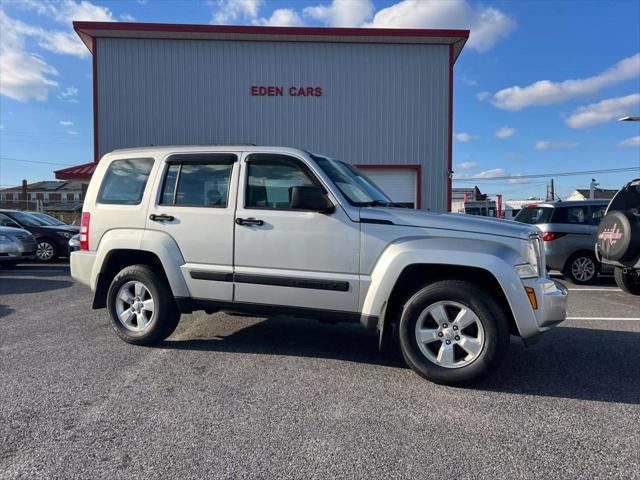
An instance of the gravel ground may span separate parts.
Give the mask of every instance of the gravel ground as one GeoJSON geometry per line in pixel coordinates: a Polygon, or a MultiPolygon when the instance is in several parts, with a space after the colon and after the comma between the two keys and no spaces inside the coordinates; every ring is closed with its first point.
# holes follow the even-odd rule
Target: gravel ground
{"type": "Polygon", "coordinates": [[[493,378],[475,389],[459,389],[429,384],[404,366],[398,356],[378,354],[375,335],[355,325],[325,325],[317,322],[276,317],[267,320],[221,314],[186,314],[174,335],[159,348],[134,347],[119,340],[111,330],[104,311],[91,311],[91,291],[72,282],[66,265],[32,266],[0,271],[0,477],[83,478],[366,478],[640,478],[640,320],[604,320],[603,318],[640,318],[640,299],[623,294],[608,281],[593,289],[571,287],[569,317],[576,317],[545,335],[537,345],[527,348],[514,337],[509,358],[493,378]]]}

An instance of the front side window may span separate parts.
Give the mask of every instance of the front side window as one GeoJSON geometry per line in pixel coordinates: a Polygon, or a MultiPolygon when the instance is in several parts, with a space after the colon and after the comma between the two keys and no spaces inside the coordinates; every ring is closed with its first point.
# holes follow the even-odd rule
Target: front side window
{"type": "Polygon", "coordinates": [[[226,155],[217,160],[202,162],[188,161],[170,164],[165,177],[160,203],[164,205],[210,207],[223,208],[227,207],[229,186],[234,157],[226,155]]]}
{"type": "Polygon", "coordinates": [[[389,205],[393,203],[389,198],[375,183],[359,170],[351,165],[344,162],[316,155],[311,155],[313,159],[348,200],[352,204],[357,206],[378,205],[389,205]]]}
{"type": "Polygon", "coordinates": [[[136,159],[126,159],[113,161],[109,166],[105,175],[97,201],[103,204],[112,204],[135,205],[141,202],[144,191],[153,163],[153,159],[149,158],[140,158],[136,159]]]}
{"type": "Polygon", "coordinates": [[[263,158],[258,161],[248,160],[248,173],[245,198],[245,207],[250,208],[291,209],[291,195],[292,187],[299,186],[317,186],[308,172],[304,171],[295,161],[284,158],[263,158]]]}

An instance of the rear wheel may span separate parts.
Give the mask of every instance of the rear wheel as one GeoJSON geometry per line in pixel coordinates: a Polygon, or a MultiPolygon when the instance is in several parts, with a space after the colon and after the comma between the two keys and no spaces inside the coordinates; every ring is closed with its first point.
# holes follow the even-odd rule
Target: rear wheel
{"type": "Polygon", "coordinates": [[[436,383],[459,386],[469,385],[482,380],[492,373],[507,352],[509,343],[509,327],[504,313],[488,292],[482,290],[472,283],[459,280],[445,280],[428,285],[413,296],[405,304],[399,326],[400,346],[406,362],[412,369],[425,378],[436,383]]]}
{"type": "Polygon", "coordinates": [[[107,295],[107,306],[112,326],[118,336],[126,342],[138,345],[153,345],[162,341],[173,333],[178,324],[180,315],[168,285],[165,280],[146,265],[135,265],[127,267],[118,273],[112,282],[107,295]]]}
{"type": "Polygon", "coordinates": [[[597,279],[600,269],[600,265],[597,261],[593,253],[587,251],[575,253],[568,261],[564,273],[574,284],[591,284],[597,279]]]}
{"type": "Polygon", "coordinates": [[[625,292],[634,295],[640,295],[640,275],[636,272],[632,272],[628,271],[625,274],[624,269],[617,267],[616,266],[614,274],[615,281],[619,288],[620,288],[625,292]]]}

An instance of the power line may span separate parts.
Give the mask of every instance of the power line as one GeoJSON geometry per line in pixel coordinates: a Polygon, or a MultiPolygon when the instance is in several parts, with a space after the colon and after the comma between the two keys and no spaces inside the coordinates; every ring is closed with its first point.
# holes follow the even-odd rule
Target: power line
{"type": "Polygon", "coordinates": [[[454,178],[453,181],[464,182],[490,181],[503,180],[515,180],[526,179],[543,178],[567,176],[584,175],[593,174],[614,173],[640,170],[640,167],[626,167],[624,168],[596,170],[551,173],[523,175],[515,175],[488,177],[478,177],[454,178]]]}
{"type": "Polygon", "coordinates": [[[70,164],[58,162],[36,161],[34,160],[20,159],[8,157],[4,157],[0,156],[0,160],[13,161],[17,162],[32,163],[42,164],[55,165],[69,166],[73,166],[73,164],[70,164]]]}

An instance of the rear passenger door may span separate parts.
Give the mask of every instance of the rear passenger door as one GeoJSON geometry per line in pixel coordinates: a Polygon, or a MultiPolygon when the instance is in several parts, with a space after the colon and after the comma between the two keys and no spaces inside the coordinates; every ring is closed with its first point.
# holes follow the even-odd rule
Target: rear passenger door
{"type": "Polygon", "coordinates": [[[232,275],[235,193],[237,182],[237,155],[228,153],[170,155],[165,161],[157,184],[155,201],[148,209],[147,229],[164,232],[174,239],[185,261],[181,268],[192,297],[212,300],[231,301],[233,296],[232,275]]]}

